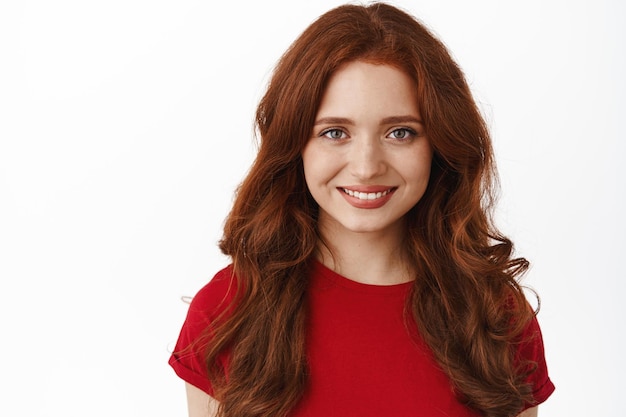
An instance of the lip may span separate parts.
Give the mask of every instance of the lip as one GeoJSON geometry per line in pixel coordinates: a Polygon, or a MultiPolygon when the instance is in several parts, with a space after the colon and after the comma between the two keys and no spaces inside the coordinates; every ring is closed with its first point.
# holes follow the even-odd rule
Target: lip
{"type": "Polygon", "coordinates": [[[397,187],[382,185],[354,185],[352,186],[348,186],[338,187],[342,192],[344,188],[345,189],[361,192],[368,193],[372,193],[383,192],[389,190],[395,190],[397,187]]]}
{"type": "Polygon", "coordinates": [[[378,186],[374,185],[370,186],[364,186],[360,185],[356,186],[337,187],[337,189],[348,203],[354,207],[364,209],[374,209],[382,207],[389,201],[398,187],[382,186],[378,186]],[[383,193],[387,192],[386,194],[374,199],[361,199],[348,194],[343,190],[348,190],[361,193],[383,193]]]}

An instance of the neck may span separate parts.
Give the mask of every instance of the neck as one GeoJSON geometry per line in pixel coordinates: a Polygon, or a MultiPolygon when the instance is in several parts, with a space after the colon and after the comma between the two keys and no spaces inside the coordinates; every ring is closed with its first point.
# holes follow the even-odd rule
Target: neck
{"type": "Polygon", "coordinates": [[[394,230],[387,230],[383,232],[363,232],[357,233],[339,229],[335,227],[319,227],[323,242],[318,245],[317,257],[324,265],[343,276],[354,281],[375,285],[392,285],[410,281],[414,278],[406,261],[402,244],[403,240],[403,222],[394,230]]]}

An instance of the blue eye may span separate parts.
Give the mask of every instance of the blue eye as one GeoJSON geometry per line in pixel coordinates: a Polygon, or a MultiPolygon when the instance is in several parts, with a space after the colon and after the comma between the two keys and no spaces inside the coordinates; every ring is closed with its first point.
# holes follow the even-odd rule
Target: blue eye
{"type": "Polygon", "coordinates": [[[392,131],[389,136],[393,139],[401,140],[405,140],[413,137],[416,136],[416,132],[414,130],[406,128],[400,128],[392,131]]]}
{"type": "Polygon", "coordinates": [[[345,138],[347,136],[346,135],[342,130],[338,129],[329,129],[322,132],[321,136],[323,136],[327,138],[336,140],[345,138]]]}

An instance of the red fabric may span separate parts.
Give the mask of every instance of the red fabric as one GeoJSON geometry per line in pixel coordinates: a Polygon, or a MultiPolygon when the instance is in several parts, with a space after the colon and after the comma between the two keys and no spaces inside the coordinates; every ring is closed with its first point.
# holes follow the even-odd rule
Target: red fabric
{"type": "MultiPolygon", "coordinates": [[[[365,285],[345,278],[316,262],[311,278],[309,293],[309,320],[307,338],[307,357],[310,373],[308,390],[290,417],[377,416],[477,417],[481,415],[462,405],[453,394],[447,377],[436,364],[428,347],[417,337],[411,337],[403,316],[405,302],[411,283],[388,286],[365,285]]],[[[176,352],[189,345],[220,310],[216,306],[224,300],[232,299],[231,282],[232,269],[221,270],[194,298],[176,347],[176,352]]],[[[537,403],[545,401],[555,388],[547,375],[540,330],[534,319],[523,338],[530,341],[521,345],[518,353],[520,357],[536,361],[539,366],[529,379],[535,388],[534,392],[537,403]]],[[[199,347],[188,354],[180,355],[175,352],[169,362],[180,377],[211,395],[213,391],[206,375],[199,347]]]]}
{"type": "MultiPolygon", "coordinates": [[[[169,363],[180,378],[213,396],[213,389],[206,372],[205,364],[203,359],[206,345],[202,338],[207,330],[208,325],[212,322],[229,306],[235,295],[236,288],[234,285],[235,281],[231,265],[218,272],[211,281],[200,290],[193,298],[188,310],[187,316],[182,328],[173,353],[169,359],[169,363]]],[[[222,359],[222,363],[226,364],[225,355],[222,359]]]]}

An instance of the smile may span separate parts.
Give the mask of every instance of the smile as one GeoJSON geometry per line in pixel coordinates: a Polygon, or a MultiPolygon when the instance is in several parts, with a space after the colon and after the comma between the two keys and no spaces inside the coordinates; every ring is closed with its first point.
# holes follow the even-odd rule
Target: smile
{"type": "Polygon", "coordinates": [[[363,192],[355,191],[345,188],[340,188],[344,193],[352,197],[357,198],[361,200],[375,200],[383,197],[387,195],[395,189],[392,188],[383,191],[375,192],[363,192]]]}

